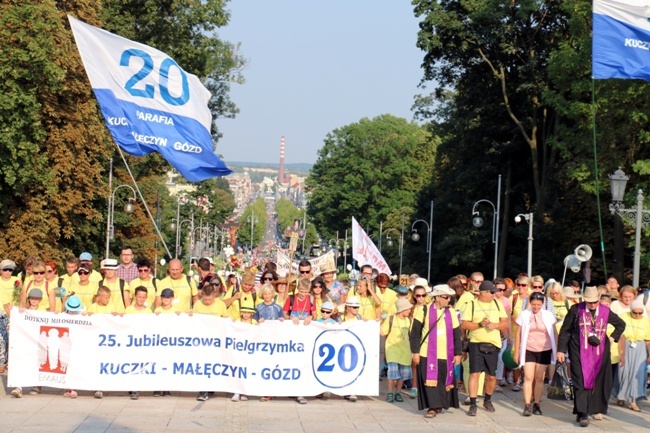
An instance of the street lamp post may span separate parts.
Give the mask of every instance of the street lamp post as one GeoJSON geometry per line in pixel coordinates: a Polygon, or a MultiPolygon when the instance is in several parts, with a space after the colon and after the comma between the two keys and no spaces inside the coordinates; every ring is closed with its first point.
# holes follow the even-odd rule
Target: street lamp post
{"type": "Polygon", "coordinates": [[[133,197],[128,199],[128,201],[124,208],[125,212],[130,214],[134,211],[134,207],[133,203],[137,201],[135,190],[131,186],[126,184],[123,184],[118,186],[114,189],[109,197],[108,209],[107,226],[106,253],[105,258],[109,258],[110,250],[110,240],[114,238],[114,216],[115,194],[117,190],[123,187],[130,189],[133,193],[133,197]]]}
{"type": "MultiPolygon", "coordinates": [[[[427,227],[427,242],[428,262],[427,281],[431,280],[430,279],[431,256],[432,244],[432,229],[433,207],[433,201],[431,201],[430,218],[429,224],[424,220],[419,219],[413,222],[411,230],[413,232],[412,237],[413,241],[417,242],[420,238],[420,236],[415,228],[414,228],[417,223],[420,222],[424,223],[427,227]]],[[[400,273],[401,276],[401,270],[400,273]]]]}
{"type": "Polygon", "coordinates": [[[632,208],[624,208],[623,201],[626,184],[629,179],[623,171],[619,168],[616,172],[609,176],[611,180],[612,203],[608,206],[612,215],[617,214],[631,222],[635,220],[635,245],[633,267],[633,286],[635,289],[639,287],[640,261],[641,251],[640,245],[642,228],[650,223],[650,211],[643,208],[644,195],[640,188],[637,193],[637,204],[636,209],[632,208]]]}
{"type": "Polygon", "coordinates": [[[533,212],[525,214],[518,214],[515,218],[515,222],[519,224],[522,220],[522,217],[528,222],[529,226],[528,244],[528,248],[527,271],[528,277],[532,277],[532,268],[533,234],[533,212]]]}
{"type": "Polygon", "coordinates": [[[247,217],[247,221],[251,223],[251,232],[250,247],[251,253],[252,255],[254,240],[253,242],[254,230],[254,224],[258,222],[258,220],[255,214],[251,213],[252,214],[247,217]]]}
{"type": "Polygon", "coordinates": [[[180,235],[183,222],[184,223],[188,223],[193,225],[193,219],[189,219],[183,220],[179,222],[175,219],[172,219],[172,223],[170,225],[171,230],[176,230],[175,247],[175,258],[179,258],[178,257],[180,250],[180,235]]]}
{"type": "Polygon", "coordinates": [[[501,175],[498,176],[498,184],[497,205],[495,206],[490,200],[482,199],[475,202],[472,211],[473,220],[471,221],[476,228],[483,226],[483,220],[476,208],[478,204],[484,202],[488,203],[492,206],[493,210],[492,242],[494,245],[494,266],[493,279],[497,279],[498,251],[499,225],[500,202],[501,186],[501,175]]]}
{"type": "Polygon", "coordinates": [[[399,236],[399,242],[398,251],[400,259],[400,263],[399,274],[400,276],[402,272],[403,246],[404,242],[403,236],[403,232],[401,233],[396,229],[387,229],[385,233],[387,233],[386,238],[386,244],[389,248],[393,246],[393,241],[389,233],[393,231],[399,236]]]}

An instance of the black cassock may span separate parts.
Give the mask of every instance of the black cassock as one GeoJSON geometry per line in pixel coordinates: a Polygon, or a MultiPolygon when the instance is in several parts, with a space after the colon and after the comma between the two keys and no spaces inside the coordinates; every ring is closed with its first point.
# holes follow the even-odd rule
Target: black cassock
{"type": "MultiPolygon", "coordinates": [[[[589,415],[606,414],[608,409],[608,401],[612,388],[612,377],[610,343],[609,338],[605,338],[604,347],[604,353],[595,382],[593,391],[584,389],[580,349],[581,340],[578,322],[578,304],[571,307],[565,318],[559,334],[558,346],[557,351],[564,354],[568,349],[574,396],[574,406],[573,413],[579,417],[589,415]]],[[[625,322],[615,313],[610,310],[608,321],[615,329],[611,336],[616,343],[625,329],[625,322]]]]}

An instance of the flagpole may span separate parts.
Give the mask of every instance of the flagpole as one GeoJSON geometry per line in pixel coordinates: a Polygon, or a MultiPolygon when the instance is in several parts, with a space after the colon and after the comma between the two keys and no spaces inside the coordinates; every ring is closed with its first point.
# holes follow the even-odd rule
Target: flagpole
{"type": "Polygon", "coordinates": [[[607,276],[606,257],[603,237],[603,233],[600,198],[599,193],[599,181],[597,155],[596,119],[595,90],[595,80],[592,76],[592,120],[593,142],[594,168],[595,170],[595,181],[597,205],[600,239],[600,244],[603,262],[604,271],[604,275],[607,276]]]}
{"type": "Polygon", "coordinates": [[[123,161],[132,180],[136,190],[142,201],[148,214],[165,249],[169,257],[173,257],[172,256],[161,233],[151,212],[132,173],[130,168],[122,151],[119,145],[113,141],[114,142],[123,161]]]}

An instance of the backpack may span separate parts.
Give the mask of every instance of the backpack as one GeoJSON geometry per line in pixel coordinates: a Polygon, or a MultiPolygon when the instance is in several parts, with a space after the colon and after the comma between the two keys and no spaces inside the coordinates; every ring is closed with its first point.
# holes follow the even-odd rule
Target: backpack
{"type": "MultiPolygon", "coordinates": [[[[389,328],[387,333],[386,336],[387,337],[389,336],[392,329],[393,322],[394,316],[391,315],[389,318],[389,328]]],[[[410,317],[407,317],[409,323],[408,330],[409,328],[409,332],[408,334],[410,335],[411,324],[411,320],[410,317]]],[[[426,307],[425,309],[425,318],[426,316],[426,307]]]]}
{"type": "MultiPolygon", "coordinates": [[[[289,295],[290,307],[289,312],[289,316],[293,310],[294,298],[295,295],[289,295]]],[[[314,296],[310,294],[309,296],[310,298],[310,307],[313,307],[314,305],[314,300],[315,302],[314,296]]]]}
{"type": "MultiPolygon", "coordinates": [[[[120,290],[122,303],[124,306],[124,289],[125,281],[121,279],[119,279],[120,290]]],[[[104,279],[102,279],[102,280],[98,282],[98,288],[104,285],[104,279]]]]}

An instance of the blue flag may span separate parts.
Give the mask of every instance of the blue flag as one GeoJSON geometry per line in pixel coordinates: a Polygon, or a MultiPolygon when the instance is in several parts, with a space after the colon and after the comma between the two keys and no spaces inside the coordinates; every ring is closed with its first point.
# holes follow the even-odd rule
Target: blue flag
{"type": "Polygon", "coordinates": [[[184,71],[176,62],[164,53],[146,45],[135,42],[89,25],[68,16],[78,49],[91,84],[110,132],[117,143],[124,151],[135,156],[142,156],[157,151],[189,181],[196,182],[232,173],[214,152],[210,130],[212,117],[207,104],[211,95],[197,77],[184,71]]]}
{"type": "Polygon", "coordinates": [[[597,79],[617,78],[626,79],[641,79],[650,81],[650,2],[646,0],[594,0],[593,7],[593,45],[592,76],[597,79]]]}

